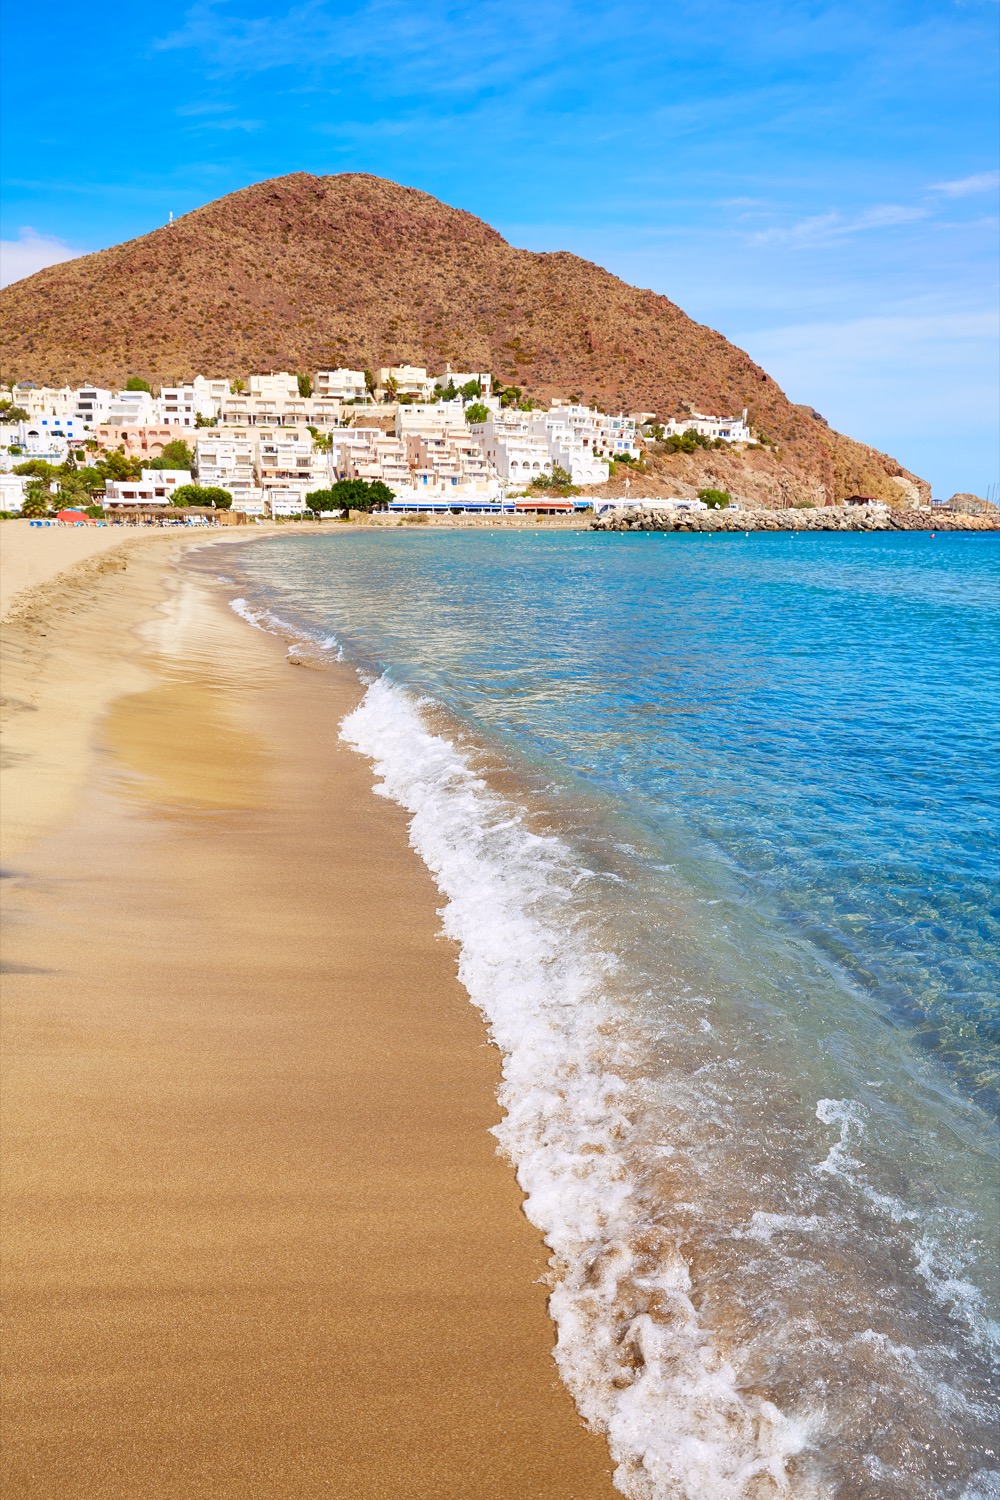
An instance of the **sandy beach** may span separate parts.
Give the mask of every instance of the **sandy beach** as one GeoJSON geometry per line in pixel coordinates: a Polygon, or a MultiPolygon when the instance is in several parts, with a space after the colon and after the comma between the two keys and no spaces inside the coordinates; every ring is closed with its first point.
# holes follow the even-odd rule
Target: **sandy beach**
{"type": "Polygon", "coordinates": [[[3,1082],[5,1350],[4,1494],[22,1497],[440,1497],[593,1500],[614,1495],[604,1440],[585,1431],[555,1371],[544,1283],[546,1249],[523,1215],[511,1168],[494,1151],[498,1059],[455,974],[455,951],[439,934],[438,893],[408,842],[404,813],[372,792],[371,766],[338,741],[338,724],[360,695],[352,672],[291,665],[283,643],[248,627],[180,556],[204,537],[32,532],[13,524],[2,528],[5,684],[3,1082]]]}

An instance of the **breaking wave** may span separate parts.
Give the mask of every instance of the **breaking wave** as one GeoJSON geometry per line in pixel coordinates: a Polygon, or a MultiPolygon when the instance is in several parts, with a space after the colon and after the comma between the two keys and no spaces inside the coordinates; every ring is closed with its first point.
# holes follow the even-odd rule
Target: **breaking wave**
{"type": "Polygon", "coordinates": [[[342,738],[374,761],[381,792],[411,813],[410,838],[447,901],[443,913],[444,931],[460,945],[459,977],[484,1017],[503,1058],[502,1123],[494,1131],[526,1195],[525,1212],[552,1252],[551,1312],[559,1331],[555,1359],[584,1419],[608,1437],[619,1489],[636,1500],[742,1500],[760,1496],[818,1496],[827,1492],[792,1470],[820,1416],[792,1416],[742,1386],[731,1358],[715,1342],[694,1308],[689,1269],[677,1248],[657,1238],[629,1169],[635,1044],[606,998],[606,982],[616,960],[592,946],[573,899],[589,878],[558,837],[533,831],[516,805],[490,788],[458,748],[425,726],[415,701],[380,678],[342,726],[342,738]]]}

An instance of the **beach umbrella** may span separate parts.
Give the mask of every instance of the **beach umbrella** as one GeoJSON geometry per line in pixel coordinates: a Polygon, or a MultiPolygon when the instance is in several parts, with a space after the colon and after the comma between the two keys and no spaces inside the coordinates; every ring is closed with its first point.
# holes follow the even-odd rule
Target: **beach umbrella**
{"type": "Polygon", "coordinates": [[[81,511],[73,509],[65,509],[57,512],[56,519],[61,522],[75,524],[96,524],[95,520],[81,511]]]}

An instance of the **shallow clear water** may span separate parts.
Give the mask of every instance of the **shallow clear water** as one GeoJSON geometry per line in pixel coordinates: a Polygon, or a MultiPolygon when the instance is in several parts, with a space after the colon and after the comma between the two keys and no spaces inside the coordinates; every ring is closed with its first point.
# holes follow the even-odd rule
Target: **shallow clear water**
{"type": "Polygon", "coordinates": [[[622,1490],[634,1496],[974,1496],[1000,1494],[989,1407],[996,1144],[991,1112],[998,1098],[996,852],[1000,544],[991,536],[755,535],[751,537],[386,531],[260,542],[239,552],[241,611],[320,652],[337,648],[375,680],[344,736],[374,759],[384,790],[413,812],[412,838],[447,898],[445,921],[461,945],[463,979],[505,1054],[504,1123],[498,1131],[552,1252],[559,1366],[586,1418],[608,1433],[622,1490]]]}

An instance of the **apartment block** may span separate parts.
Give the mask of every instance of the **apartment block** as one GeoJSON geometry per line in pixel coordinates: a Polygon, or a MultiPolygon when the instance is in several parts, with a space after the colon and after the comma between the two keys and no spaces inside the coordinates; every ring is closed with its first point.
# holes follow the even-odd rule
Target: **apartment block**
{"type": "Polygon", "coordinates": [[[107,481],[105,488],[105,502],[111,508],[135,506],[169,506],[175,489],[192,482],[191,472],[183,470],[152,470],[142,469],[139,481],[107,481]]]}
{"type": "Polygon", "coordinates": [[[249,376],[248,391],[251,396],[269,399],[295,399],[299,398],[298,377],[287,372],[272,372],[268,374],[257,374],[249,376]]]}
{"type": "Polygon", "coordinates": [[[754,439],[746,421],[748,409],[744,408],[740,417],[718,417],[692,412],[688,416],[673,419],[663,424],[664,436],[681,435],[692,429],[705,438],[718,439],[728,442],[749,442],[754,439]]]}
{"type": "Polygon", "coordinates": [[[216,429],[206,429],[204,435],[198,438],[195,445],[198,483],[205,486],[219,486],[233,494],[235,504],[237,494],[243,495],[258,488],[257,484],[255,443],[251,438],[221,433],[216,429]]]}
{"type": "Polygon", "coordinates": [[[339,368],[338,369],[317,371],[313,379],[313,397],[323,400],[354,401],[364,400],[368,394],[364,371],[339,368]]]}
{"type": "Polygon", "coordinates": [[[147,426],[160,422],[159,404],[149,392],[140,391],[119,391],[113,395],[108,407],[107,425],[119,427],[132,425],[147,426]]]}
{"type": "Polygon", "coordinates": [[[427,401],[433,394],[435,382],[429,378],[425,367],[414,367],[406,364],[393,367],[382,367],[379,371],[379,384],[383,389],[391,378],[395,382],[397,393],[427,401]]]}

